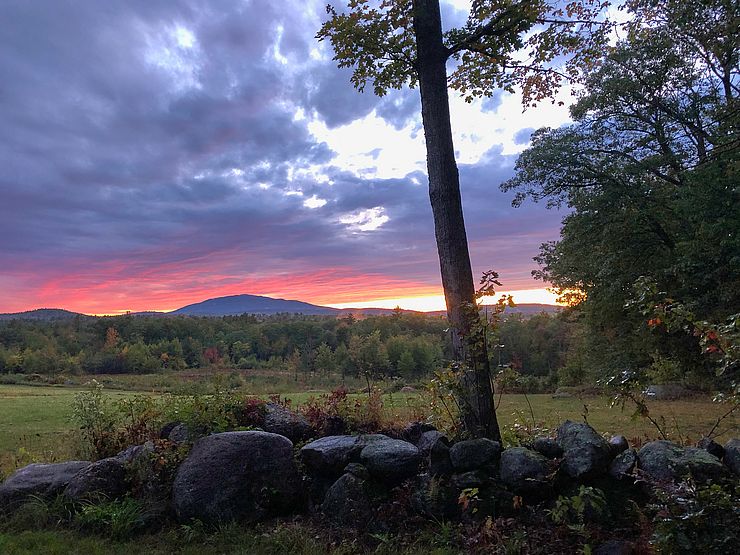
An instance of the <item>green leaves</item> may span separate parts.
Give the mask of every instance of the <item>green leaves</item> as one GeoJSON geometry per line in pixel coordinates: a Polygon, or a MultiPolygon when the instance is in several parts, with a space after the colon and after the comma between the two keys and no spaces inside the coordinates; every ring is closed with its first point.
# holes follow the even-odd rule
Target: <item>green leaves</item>
{"type": "MultiPolygon", "coordinates": [[[[445,54],[456,62],[447,84],[462,94],[466,101],[490,95],[498,88],[513,92],[515,87],[522,88],[525,105],[530,105],[553,95],[563,82],[575,80],[584,70],[590,68],[605,45],[612,25],[599,16],[608,2],[585,0],[570,3],[565,10],[545,1],[477,0],[472,3],[467,22],[463,27],[449,30],[444,36],[445,54]],[[552,61],[567,57],[563,71],[556,68],[552,61]]],[[[350,82],[361,92],[370,83],[376,95],[383,96],[389,90],[416,85],[416,46],[413,27],[414,2],[410,0],[385,0],[372,4],[366,0],[349,0],[346,11],[339,12],[332,5],[327,6],[328,19],[316,35],[319,41],[329,40],[337,66],[354,69],[350,82]]]]}
{"type": "Polygon", "coordinates": [[[740,191],[737,187],[737,33],[728,28],[726,19],[733,16],[726,0],[678,2],[633,1],[626,4],[633,16],[625,26],[628,38],[606,49],[594,62],[571,113],[576,123],[557,129],[541,129],[532,136],[532,146],[517,159],[515,176],[501,187],[505,191],[516,191],[515,206],[529,198],[552,207],[568,206],[572,211],[564,218],[560,241],[542,245],[535,277],[551,282],[559,292],[576,292],[590,332],[585,341],[593,366],[618,370],[660,366],[660,375],[678,374],[691,382],[709,384],[711,361],[725,350],[702,332],[691,335],[701,322],[723,322],[740,302],[740,238],[734,231],[740,221],[740,191]],[[671,317],[651,315],[652,327],[627,301],[639,276],[648,276],[669,301],[671,317]]]}
{"type": "Polygon", "coordinates": [[[413,38],[410,0],[395,1],[385,0],[380,3],[378,8],[374,8],[365,0],[349,0],[347,13],[339,13],[330,4],[326,9],[331,18],[323,24],[316,37],[320,41],[329,40],[334,51],[334,59],[339,67],[350,67],[354,69],[351,82],[361,93],[370,82],[375,94],[383,97],[389,89],[399,89],[408,84],[414,87],[416,79],[413,69],[415,44],[413,38]]]}

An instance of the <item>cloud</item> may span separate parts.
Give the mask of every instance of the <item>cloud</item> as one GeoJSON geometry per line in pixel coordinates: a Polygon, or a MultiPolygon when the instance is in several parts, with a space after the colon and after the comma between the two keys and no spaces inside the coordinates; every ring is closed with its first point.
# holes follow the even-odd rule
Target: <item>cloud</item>
{"type": "Polygon", "coordinates": [[[529,127],[518,130],[513,137],[515,144],[520,145],[525,145],[530,142],[530,138],[535,129],[530,127],[529,127]]]}
{"type": "Polygon", "coordinates": [[[505,93],[500,90],[495,90],[491,96],[484,99],[481,104],[481,110],[484,112],[495,112],[502,104],[505,93]]]}
{"type": "MultiPolygon", "coordinates": [[[[320,120],[331,130],[374,114],[398,132],[419,132],[420,120],[418,90],[392,91],[384,98],[358,93],[350,86],[348,70],[338,70],[314,37],[323,16],[323,2],[222,1],[214,4],[190,0],[110,0],[103,4],[6,1],[0,21],[0,199],[0,311],[20,310],[34,306],[55,306],[97,312],[125,309],[171,308],[221,293],[270,293],[326,302],[348,302],[352,295],[398,294],[390,290],[434,292],[439,285],[438,264],[425,175],[419,171],[394,173],[392,178],[369,177],[338,163],[338,154],[311,131],[311,125],[320,120]]],[[[475,268],[493,263],[510,268],[518,284],[528,272],[538,243],[551,238],[558,218],[527,207],[512,213],[509,197],[498,191],[498,183],[510,176],[513,159],[493,148],[478,163],[459,167],[475,268]]],[[[366,154],[369,166],[395,145],[381,142],[366,154]]],[[[462,13],[445,7],[455,22],[462,13]]]]}

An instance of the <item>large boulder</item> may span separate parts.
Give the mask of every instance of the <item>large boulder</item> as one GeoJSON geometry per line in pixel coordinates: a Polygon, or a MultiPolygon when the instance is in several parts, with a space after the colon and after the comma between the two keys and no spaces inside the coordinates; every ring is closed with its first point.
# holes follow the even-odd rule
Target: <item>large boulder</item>
{"type": "Polygon", "coordinates": [[[370,523],[372,516],[372,506],[366,479],[362,477],[360,472],[355,471],[343,474],[328,490],[321,507],[324,514],[334,523],[345,527],[364,528],[370,523]]]}
{"type": "Polygon", "coordinates": [[[357,436],[328,436],[313,441],[305,445],[300,451],[300,458],[309,471],[315,474],[326,476],[340,476],[347,465],[362,449],[363,445],[357,436]]]}
{"type": "Polygon", "coordinates": [[[503,451],[500,460],[500,480],[514,492],[526,494],[535,493],[542,490],[547,484],[548,467],[546,458],[540,454],[524,447],[513,447],[503,451]]]}
{"type": "Polygon", "coordinates": [[[556,440],[564,452],[561,468],[566,475],[573,479],[589,478],[605,472],[612,457],[612,451],[608,442],[602,437],[590,426],[584,423],[578,423],[567,420],[558,428],[556,440]]]}
{"type": "Polygon", "coordinates": [[[367,442],[360,454],[360,460],[374,478],[387,482],[396,482],[415,475],[421,461],[421,457],[417,447],[403,440],[387,439],[381,441],[376,440],[367,442]]]}
{"type": "Polygon", "coordinates": [[[90,465],[90,461],[70,461],[61,463],[49,464],[34,463],[20,469],[8,477],[0,486],[0,512],[11,509],[32,496],[49,498],[62,492],[75,475],[90,465]]]}
{"type": "Polygon", "coordinates": [[[727,466],[735,475],[740,476],[740,439],[732,438],[724,445],[724,461],[727,466]]]}
{"type": "Polygon", "coordinates": [[[293,459],[293,443],[284,436],[260,431],[215,433],[198,441],[177,472],[172,489],[172,501],[178,519],[183,522],[195,519],[212,523],[238,519],[254,522],[273,514],[285,513],[295,508],[301,501],[301,480],[293,459]]]}
{"type": "Polygon", "coordinates": [[[300,451],[301,460],[311,474],[320,476],[338,478],[342,473],[347,464],[351,462],[359,462],[360,454],[364,447],[372,443],[390,440],[388,436],[381,434],[367,434],[359,436],[342,435],[338,436],[327,436],[308,443],[300,451]]]}
{"type": "Polygon", "coordinates": [[[498,442],[485,438],[479,438],[457,442],[450,449],[450,459],[455,470],[459,472],[465,472],[486,466],[492,465],[493,466],[497,465],[501,454],[501,446],[498,442]]]}
{"type": "Polygon", "coordinates": [[[312,437],[315,433],[311,425],[305,417],[292,411],[283,405],[268,402],[265,406],[265,415],[263,427],[265,431],[282,435],[290,439],[291,441],[296,442],[312,437]]]}
{"type": "Polygon", "coordinates": [[[692,447],[683,448],[669,441],[660,440],[647,443],[638,451],[638,468],[654,480],[663,481],[677,481],[690,474],[696,481],[705,482],[720,479],[727,476],[727,470],[718,459],[705,450],[692,447]]]}
{"type": "Polygon", "coordinates": [[[126,470],[124,464],[118,458],[112,457],[92,463],[72,477],[64,491],[64,495],[73,501],[78,502],[89,500],[114,499],[123,495],[127,489],[126,470]]]}

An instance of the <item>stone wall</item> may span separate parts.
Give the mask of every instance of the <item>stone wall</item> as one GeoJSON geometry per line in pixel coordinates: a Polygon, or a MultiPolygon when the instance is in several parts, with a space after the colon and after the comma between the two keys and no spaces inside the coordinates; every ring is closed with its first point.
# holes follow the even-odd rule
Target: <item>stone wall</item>
{"type": "Polygon", "coordinates": [[[32,464],[14,473],[0,485],[0,512],[11,512],[32,496],[50,498],[60,494],[75,502],[115,499],[129,494],[147,499],[158,509],[152,513],[187,523],[196,519],[210,524],[234,519],[252,523],[276,515],[304,512],[320,513],[337,526],[371,529],[378,505],[401,489],[408,494],[415,514],[437,519],[466,519],[464,498],[474,492],[477,517],[506,514],[518,505],[552,499],[580,484],[605,484],[630,491],[655,484],[677,482],[689,476],[698,483],[737,482],[740,472],[740,439],[731,439],[724,447],[705,439],[696,447],[683,447],[667,441],[652,441],[635,450],[622,435],[606,439],[587,424],[565,421],[554,436],[537,438],[530,444],[503,449],[499,443],[486,439],[472,439],[453,443],[432,427],[417,423],[392,437],[383,434],[326,436],[297,447],[293,444],[312,434],[299,417],[282,408],[274,411],[270,429],[281,429],[283,435],[267,431],[236,431],[209,435],[195,440],[188,454],[169,474],[159,471],[162,445],[168,448],[189,449],[192,435],[169,425],[170,439],[129,448],[116,456],[94,462],[76,461],[54,464],[32,464]]]}

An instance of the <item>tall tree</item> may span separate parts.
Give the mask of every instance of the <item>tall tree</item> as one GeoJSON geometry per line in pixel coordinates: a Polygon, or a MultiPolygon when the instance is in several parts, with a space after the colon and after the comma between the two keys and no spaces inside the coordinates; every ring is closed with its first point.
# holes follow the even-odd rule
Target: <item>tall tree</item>
{"type": "Polygon", "coordinates": [[[583,65],[588,65],[605,39],[607,26],[595,21],[606,3],[599,0],[579,0],[562,8],[543,0],[473,0],[466,25],[443,34],[439,0],[349,0],[345,12],[328,6],[329,19],[317,34],[319,40],[330,39],[339,67],[353,67],[352,84],[362,92],[369,81],[377,95],[383,96],[390,87],[419,86],[426,143],[429,187],[441,273],[455,358],[462,363],[463,418],[466,431],[474,436],[501,439],[493,402],[493,388],[483,332],[477,321],[475,290],[464,223],[459,181],[452,136],[447,85],[462,93],[468,101],[481,96],[489,96],[497,89],[513,90],[520,86],[525,104],[530,104],[552,95],[564,78],[573,77],[583,65]],[[551,63],[556,56],[571,56],[563,72],[554,69],[551,63]],[[451,59],[455,61],[455,70],[448,76],[446,62],[451,59]]]}

